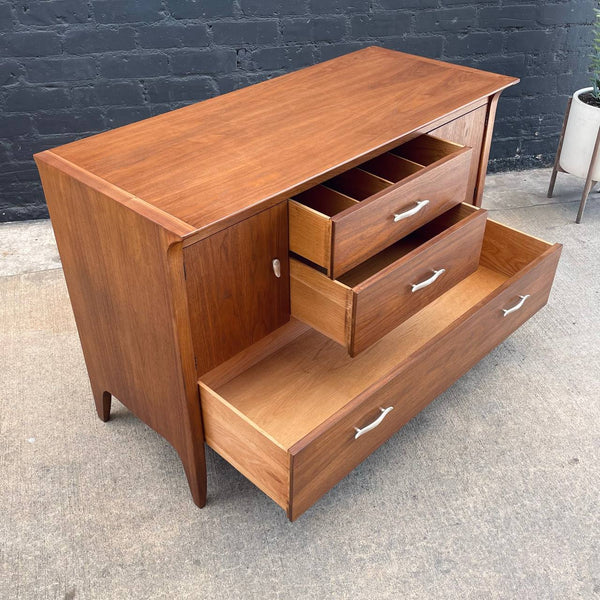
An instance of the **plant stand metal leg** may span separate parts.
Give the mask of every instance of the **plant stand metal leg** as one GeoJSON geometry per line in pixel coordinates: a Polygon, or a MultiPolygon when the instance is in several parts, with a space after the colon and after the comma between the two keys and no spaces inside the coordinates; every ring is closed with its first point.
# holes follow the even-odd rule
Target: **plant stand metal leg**
{"type": "Polygon", "coordinates": [[[559,162],[563,144],[565,132],[572,101],[572,97],[570,97],[568,101],[560,135],[559,142],[556,154],[549,186],[547,194],[548,199],[552,197],[557,175],[558,171],[563,172],[565,171],[560,167],[559,162]]]}
{"type": "Polygon", "coordinates": [[[586,180],[580,203],[579,209],[576,220],[578,224],[581,222],[587,199],[592,188],[597,182],[591,178],[592,176],[597,159],[600,149],[600,128],[599,128],[591,158],[586,180]]]}

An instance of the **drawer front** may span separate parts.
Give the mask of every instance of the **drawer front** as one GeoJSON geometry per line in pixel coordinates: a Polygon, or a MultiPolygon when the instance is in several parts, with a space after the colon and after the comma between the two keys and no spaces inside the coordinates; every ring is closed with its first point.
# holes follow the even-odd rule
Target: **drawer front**
{"type": "Polygon", "coordinates": [[[464,148],[446,158],[443,162],[434,164],[402,182],[382,191],[347,211],[332,217],[332,277],[336,278],[350,269],[391,244],[405,236],[455,205],[464,201],[467,195],[468,179],[472,149],[464,148]],[[394,216],[408,213],[417,207],[417,202],[428,201],[418,212],[396,221],[394,216]]]}
{"type": "Polygon", "coordinates": [[[338,280],[334,280],[293,258],[290,259],[290,290],[292,315],[346,347],[351,356],[357,355],[476,270],[478,266],[486,222],[486,212],[464,205],[452,209],[427,225],[413,236],[409,237],[386,249],[347,273],[338,280]]]}
{"type": "Polygon", "coordinates": [[[349,350],[352,357],[365,349],[476,270],[478,266],[486,221],[486,211],[477,211],[468,218],[414,251],[412,256],[395,268],[389,268],[354,289],[354,315],[349,350]]]}
{"type": "Polygon", "coordinates": [[[496,293],[487,298],[416,353],[376,390],[368,390],[291,449],[292,459],[292,480],[291,519],[296,518],[402,426],[543,306],[547,301],[560,253],[560,246],[553,246],[503,285],[496,293]],[[393,407],[384,417],[378,426],[355,439],[356,428],[363,428],[382,416],[382,410],[393,407]],[[505,311],[520,305],[519,308],[505,315],[505,311]],[[523,303],[520,296],[529,296],[523,303]]]}

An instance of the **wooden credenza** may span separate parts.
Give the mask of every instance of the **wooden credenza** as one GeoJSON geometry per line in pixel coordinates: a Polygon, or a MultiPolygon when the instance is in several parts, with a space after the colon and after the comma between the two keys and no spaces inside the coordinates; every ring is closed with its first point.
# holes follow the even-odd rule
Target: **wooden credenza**
{"type": "Polygon", "coordinates": [[[196,505],[206,502],[205,442],[285,509],[294,520],[374,450],[547,302],[561,248],[488,220],[480,204],[498,95],[517,79],[372,47],[272,80],[36,155],[99,416],[108,421],[112,394],[173,445],[181,458],[196,505]]]}

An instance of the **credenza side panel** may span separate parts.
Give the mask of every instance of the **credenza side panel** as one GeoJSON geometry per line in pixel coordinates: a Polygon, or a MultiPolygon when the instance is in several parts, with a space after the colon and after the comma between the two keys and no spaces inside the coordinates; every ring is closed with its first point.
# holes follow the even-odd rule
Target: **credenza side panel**
{"type": "Polygon", "coordinates": [[[469,194],[467,201],[475,203],[474,200],[478,194],[478,177],[484,141],[484,135],[486,131],[486,120],[489,106],[485,105],[470,112],[428,132],[429,134],[452,142],[471,147],[473,151],[471,155],[471,164],[469,172],[468,186],[469,194]]]}
{"type": "Polygon", "coordinates": [[[198,377],[212,369],[286,323],[290,317],[287,202],[283,202],[185,248],[184,256],[191,328],[196,359],[198,377]],[[273,259],[279,259],[279,277],[275,274],[273,259]]]}
{"type": "Polygon", "coordinates": [[[93,393],[97,402],[107,392],[113,395],[149,426],[167,439],[175,448],[183,461],[195,501],[204,504],[205,485],[203,436],[198,392],[196,386],[183,273],[183,256],[181,238],[127,206],[127,196],[115,188],[116,199],[112,197],[110,187],[67,163],[58,167],[42,156],[36,157],[53,226],[93,393]]]}

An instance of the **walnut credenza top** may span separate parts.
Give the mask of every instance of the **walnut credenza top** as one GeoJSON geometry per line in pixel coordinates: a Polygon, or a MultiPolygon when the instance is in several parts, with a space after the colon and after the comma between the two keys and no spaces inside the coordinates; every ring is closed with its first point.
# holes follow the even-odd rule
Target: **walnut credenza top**
{"type": "Polygon", "coordinates": [[[486,103],[490,96],[517,82],[516,78],[481,71],[375,47],[369,48],[181,109],[53,149],[52,153],[142,201],[155,211],[156,219],[168,220],[178,233],[189,237],[201,229],[205,235],[265,208],[391,147],[411,133],[433,128],[436,122],[486,103]]]}

